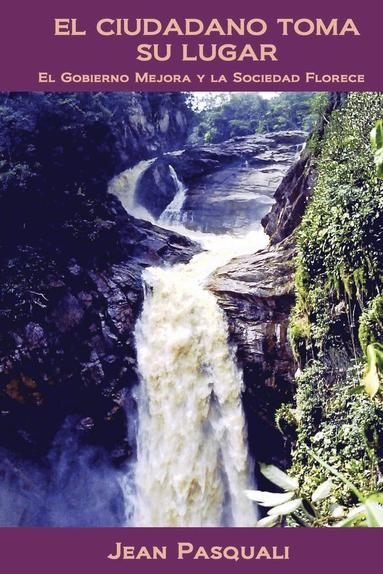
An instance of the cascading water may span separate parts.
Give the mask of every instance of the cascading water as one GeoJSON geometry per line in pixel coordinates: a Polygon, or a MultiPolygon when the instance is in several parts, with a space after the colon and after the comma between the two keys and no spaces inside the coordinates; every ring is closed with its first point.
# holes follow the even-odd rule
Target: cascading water
{"type": "MultiPolygon", "coordinates": [[[[236,256],[255,251],[265,246],[267,242],[266,234],[259,228],[243,237],[225,235],[219,236],[188,231],[180,225],[182,205],[187,194],[173,169],[172,176],[177,183],[178,192],[159,220],[162,225],[201,241],[205,251],[197,255],[187,264],[182,264],[169,268],[149,268],[144,273],[146,292],[142,313],[137,323],[135,334],[138,367],[141,383],[137,392],[138,415],[137,460],[134,472],[135,478],[134,513],[133,526],[251,526],[256,522],[255,511],[243,492],[251,486],[246,437],[246,429],[241,403],[242,377],[228,340],[228,332],[225,318],[213,294],[204,287],[206,280],[214,270],[236,256]]],[[[141,163],[125,174],[130,198],[135,196],[133,187],[149,163],[141,163]]],[[[140,217],[140,208],[129,201],[123,203],[130,214],[140,217]]],[[[127,499],[131,497],[131,481],[124,486],[127,499]]],[[[117,186],[118,196],[126,197],[126,192],[117,186]]]]}
{"type": "Polygon", "coordinates": [[[169,165],[169,171],[177,190],[176,194],[173,199],[166,208],[163,212],[158,220],[160,224],[164,223],[167,224],[176,224],[182,222],[182,208],[186,198],[187,189],[179,179],[175,170],[173,166],[169,165]]]}
{"type": "Polygon", "coordinates": [[[133,167],[126,170],[113,178],[109,184],[109,192],[117,196],[120,200],[126,211],[136,217],[147,221],[154,222],[153,218],[149,212],[141,205],[136,202],[135,197],[135,193],[138,182],[142,175],[155,160],[156,159],[150,159],[141,161],[133,167]]]}
{"type": "Polygon", "coordinates": [[[134,523],[141,526],[246,526],[255,524],[254,512],[243,492],[249,485],[249,470],[244,419],[241,404],[242,377],[228,343],[228,335],[225,320],[213,294],[204,288],[204,281],[211,272],[244,248],[244,243],[234,239],[234,250],[221,249],[217,240],[215,249],[198,255],[187,265],[178,265],[170,269],[152,268],[144,273],[147,291],[144,307],[136,328],[137,361],[142,382],[138,401],[139,421],[136,478],[137,497],[134,523]]]}

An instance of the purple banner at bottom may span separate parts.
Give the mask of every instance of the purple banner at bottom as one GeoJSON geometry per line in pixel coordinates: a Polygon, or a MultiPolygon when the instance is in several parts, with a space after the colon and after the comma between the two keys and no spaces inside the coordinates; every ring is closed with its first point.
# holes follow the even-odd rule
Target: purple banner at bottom
{"type": "Polygon", "coordinates": [[[41,574],[49,573],[62,574],[78,573],[106,574],[115,572],[154,573],[162,572],[205,573],[215,570],[221,573],[231,572],[294,573],[308,572],[313,573],[335,572],[360,573],[366,566],[366,556],[369,564],[378,564],[381,559],[381,550],[379,544],[382,532],[377,529],[314,529],[198,528],[108,528],[93,529],[19,528],[3,528],[0,532],[2,543],[2,572],[9,574],[18,574],[29,570],[41,574]]]}

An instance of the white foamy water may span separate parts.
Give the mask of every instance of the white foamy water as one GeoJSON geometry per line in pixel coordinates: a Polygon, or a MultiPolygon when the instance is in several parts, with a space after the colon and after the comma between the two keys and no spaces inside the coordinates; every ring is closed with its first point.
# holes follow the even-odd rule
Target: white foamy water
{"type": "Polygon", "coordinates": [[[159,218],[158,222],[160,225],[164,223],[167,224],[176,224],[182,222],[182,208],[184,204],[186,197],[187,189],[179,179],[176,172],[170,164],[169,169],[170,173],[177,190],[176,194],[173,199],[168,205],[159,218]]]}
{"type": "MultiPolygon", "coordinates": [[[[205,280],[216,267],[257,245],[244,239],[226,238],[221,241],[209,237],[211,250],[195,256],[189,264],[166,268],[150,268],[144,274],[147,290],[144,307],[136,328],[136,341],[138,365],[141,379],[138,404],[139,419],[136,482],[137,491],[134,524],[140,526],[252,526],[256,520],[253,509],[243,491],[250,487],[250,472],[246,440],[246,430],[241,402],[242,376],[228,342],[228,333],[225,318],[213,294],[204,288],[205,280]]],[[[258,246],[266,244],[262,234],[253,232],[251,240],[259,239],[258,246]]]]}
{"type": "Polygon", "coordinates": [[[118,197],[127,212],[137,218],[154,223],[154,219],[150,213],[141,205],[136,202],[135,197],[135,193],[138,182],[141,176],[156,159],[142,160],[133,167],[128,169],[114,177],[109,184],[108,191],[118,197]]]}

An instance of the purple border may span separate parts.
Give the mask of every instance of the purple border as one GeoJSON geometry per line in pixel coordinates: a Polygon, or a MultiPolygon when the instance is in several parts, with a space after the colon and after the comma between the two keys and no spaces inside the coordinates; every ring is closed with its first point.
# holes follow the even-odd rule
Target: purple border
{"type": "Polygon", "coordinates": [[[0,529],[2,571],[7,574],[20,573],[28,570],[41,574],[79,574],[83,573],[102,574],[121,572],[145,573],[180,572],[187,574],[218,572],[224,574],[231,572],[260,572],[264,574],[302,574],[308,572],[312,574],[338,573],[359,574],[371,565],[378,571],[381,560],[381,531],[377,529],[304,529],[208,528],[204,529],[192,528],[129,528],[91,529],[20,528],[16,529],[0,529]],[[212,546],[254,546],[258,549],[264,545],[272,552],[273,545],[280,554],[285,546],[289,547],[289,559],[228,560],[223,558],[218,560],[185,558],[181,560],[177,559],[177,542],[191,542],[196,550],[200,544],[208,549],[212,546]],[[136,555],[141,546],[167,546],[167,558],[163,560],[131,559],[108,560],[107,555],[115,550],[117,541],[127,546],[135,546],[136,555]]]}
{"type": "MultiPolygon", "coordinates": [[[[32,2],[13,0],[2,4],[0,15],[0,90],[95,91],[179,91],[204,90],[234,91],[353,90],[366,91],[383,89],[378,41],[381,37],[381,18],[377,12],[378,2],[372,0],[340,2],[333,0],[323,0],[315,7],[306,0],[264,2],[260,5],[248,0],[234,0],[231,10],[223,1],[217,7],[203,0],[195,0],[187,7],[181,2],[147,0],[139,6],[120,0],[110,0],[104,5],[93,6],[88,2],[69,0],[65,2],[36,0],[32,2]],[[97,18],[106,17],[157,17],[163,20],[173,17],[197,17],[203,19],[233,17],[261,17],[271,21],[277,17],[353,17],[358,24],[362,36],[343,38],[281,38],[272,27],[267,43],[277,43],[281,56],[277,64],[183,63],[175,58],[169,63],[156,65],[136,64],[134,57],[136,41],[127,38],[105,39],[89,32],[87,38],[54,38],[52,34],[53,17],[77,17],[91,29],[97,18]],[[54,84],[38,84],[38,72],[42,70],[57,76],[64,71],[79,73],[123,73],[142,72],[170,74],[231,74],[235,71],[253,74],[301,74],[308,70],[323,73],[365,74],[365,83],[313,83],[281,84],[277,83],[241,84],[208,82],[202,86],[198,84],[157,83],[153,84],[75,84],[58,81],[54,84]]],[[[376,529],[195,529],[59,529],[1,528],[0,533],[2,571],[8,574],[19,573],[29,570],[43,574],[130,572],[204,572],[218,571],[223,574],[234,571],[271,573],[336,572],[359,573],[371,565],[380,563],[380,531],[376,529]],[[248,545],[290,547],[290,560],[177,560],[174,551],[178,541],[190,541],[196,546],[248,545]],[[168,560],[109,560],[105,557],[114,548],[117,541],[136,546],[168,545],[168,560]]],[[[181,39],[173,42],[175,46],[183,43],[181,39]]]]}
{"type": "Polygon", "coordinates": [[[178,0],[164,0],[160,3],[150,0],[140,3],[129,3],[124,0],[110,0],[106,3],[95,6],[88,2],[69,0],[65,2],[36,0],[32,2],[13,0],[2,5],[0,20],[0,90],[78,91],[267,91],[320,90],[369,91],[382,89],[381,67],[379,63],[378,41],[381,36],[381,21],[376,0],[352,1],[322,0],[315,6],[306,0],[297,0],[256,3],[249,0],[234,0],[231,10],[227,3],[221,2],[216,6],[204,0],[195,0],[187,6],[178,0]],[[182,37],[172,36],[173,56],[169,62],[144,63],[135,61],[137,43],[159,41],[154,37],[101,37],[95,31],[95,22],[101,17],[153,17],[165,22],[170,18],[200,18],[208,22],[211,18],[264,18],[269,24],[267,35],[260,37],[218,37],[218,41],[242,45],[249,41],[256,46],[260,42],[277,44],[279,62],[183,62],[180,56],[180,44],[189,42],[193,54],[199,42],[217,42],[217,37],[182,37]],[[341,21],[348,17],[354,18],[361,36],[282,36],[275,22],[278,17],[337,18],[341,21]],[[258,83],[233,83],[233,72],[244,74],[297,74],[302,79],[297,83],[262,82],[258,83]],[[64,82],[61,75],[64,71],[76,74],[126,74],[130,76],[129,83],[64,82]],[[54,37],[54,17],[78,18],[78,26],[87,30],[87,37],[54,37]],[[305,72],[312,72],[319,75],[328,74],[364,75],[365,82],[305,82],[305,72]],[[190,75],[191,83],[169,82],[142,83],[136,80],[135,73],[161,75],[190,75]],[[50,74],[56,83],[38,83],[38,72],[50,74]],[[212,80],[211,75],[216,79],[222,74],[226,75],[228,83],[217,83],[212,80]],[[207,81],[201,85],[196,79],[196,74],[206,74],[207,81]]]}

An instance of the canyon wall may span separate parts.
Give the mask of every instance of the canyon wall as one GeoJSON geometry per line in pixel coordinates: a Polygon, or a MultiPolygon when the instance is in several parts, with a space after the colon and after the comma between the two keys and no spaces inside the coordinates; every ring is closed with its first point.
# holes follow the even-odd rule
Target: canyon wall
{"type": "Polygon", "coordinates": [[[55,434],[69,415],[77,415],[76,431],[89,442],[106,446],[115,460],[123,460],[129,452],[125,403],[129,399],[125,391],[136,382],[133,331],[143,298],[141,270],[149,265],[187,260],[198,248],[185,238],[129,216],[116,198],[106,192],[108,180],[116,173],[142,158],[182,146],[187,134],[188,113],[182,94],[2,94],[4,128],[0,142],[3,157],[0,200],[0,266],[2,274],[0,293],[0,444],[31,457],[38,457],[48,449],[55,434]]]}
{"type": "Polygon", "coordinates": [[[297,368],[287,336],[289,317],[295,300],[294,263],[296,252],[293,230],[299,225],[302,213],[313,184],[314,172],[310,164],[310,154],[305,151],[290,168],[275,193],[276,202],[273,207],[273,214],[278,213],[272,226],[270,217],[266,217],[266,231],[272,233],[270,246],[252,255],[238,258],[216,271],[208,285],[217,297],[228,318],[231,337],[236,348],[239,363],[243,371],[244,383],[243,403],[247,419],[250,449],[257,460],[286,467],[289,462],[289,448],[278,428],[275,419],[276,410],[284,403],[291,401],[294,395],[294,374],[297,368]],[[288,217],[284,217],[288,210],[285,205],[300,205],[299,209],[291,210],[288,217]]]}

